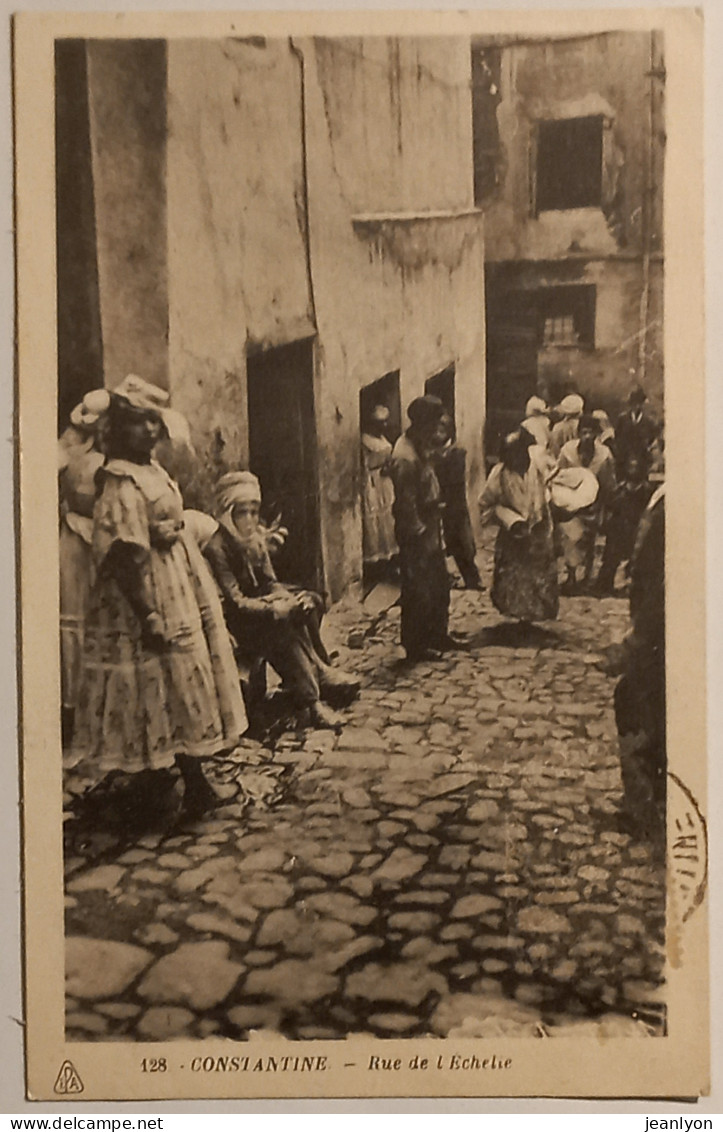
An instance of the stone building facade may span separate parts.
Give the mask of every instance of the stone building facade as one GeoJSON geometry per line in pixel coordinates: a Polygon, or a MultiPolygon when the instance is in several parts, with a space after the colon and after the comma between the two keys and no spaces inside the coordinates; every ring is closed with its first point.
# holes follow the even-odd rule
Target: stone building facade
{"type": "Polygon", "coordinates": [[[583,394],[589,407],[617,412],[633,384],[641,383],[659,416],[663,408],[663,183],[665,139],[664,99],[665,75],[662,33],[615,32],[566,38],[528,40],[497,36],[473,40],[475,197],[486,218],[488,344],[487,349],[488,444],[493,451],[501,433],[518,420],[528,395],[537,391],[554,401],[572,390],[583,394]]]}
{"type": "Polygon", "coordinates": [[[56,52],[57,110],[59,415],[61,422],[86,388],[115,385],[130,371],[171,390],[172,405],[187,416],[200,462],[187,487],[190,503],[208,506],[211,479],[229,468],[250,466],[260,477],[269,506],[290,529],[286,568],[294,580],[322,586],[336,598],[361,578],[360,411],[366,403],[386,401],[399,429],[407,401],[426,390],[440,392],[454,412],[459,441],[468,449],[469,491],[478,492],[484,472],[485,359],[483,218],[474,201],[471,59],[468,38],[373,38],[59,41],[56,52]]]}

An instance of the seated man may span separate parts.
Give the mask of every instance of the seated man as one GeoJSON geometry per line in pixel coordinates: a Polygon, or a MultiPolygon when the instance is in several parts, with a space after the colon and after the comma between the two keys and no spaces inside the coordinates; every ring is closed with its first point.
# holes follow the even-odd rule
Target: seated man
{"type": "Polygon", "coordinates": [[[236,642],[238,658],[250,664],[260,658],[268,661],[280,676],[296,707],[306,712],[312,726],[336,729],[341,725],[341,718],[321,701],[347,702],[358,694],[360,682],[332,668],[320,637],[323,602],[318,594],[289,587],[278,582],[269,557],[266,537],[259,521],[261,493],[258,479],[249,471],[227,473],[217,484],[220,521],[204,550],[221,592],[227,625],[236,642]]]}

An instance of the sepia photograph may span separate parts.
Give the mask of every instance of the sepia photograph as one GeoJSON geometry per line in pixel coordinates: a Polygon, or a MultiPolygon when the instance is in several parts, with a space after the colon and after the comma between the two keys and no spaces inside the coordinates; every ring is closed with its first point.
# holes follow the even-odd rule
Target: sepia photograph
{"type": "MultiPolygon", "coordinates": [[[[698,530],[703,511],[680,480],[681,424],[666,449],[672,408],[688,391],[669,376],[668,217],[685,224],[686,206],[668,201],[670,20],[649,10],[645,20],[496,30],[493,20],[464,34],[458,24],[333,32],[268,32],[246,19],[218,34],[168,28],[43,29],[52,50],[46,164],[52,171],[52,342],[42,421],[55,427],[42,468],[46,610],[42,655],[58,691],[40,785],[57,871],[64,984],[56,988],[63,1059],[43,1070],[56,1098],[123,1096],[261,1094],[281,1074],[288,1090],[322,1090],[330,1056],[377,1094],[392,1093],[397,1048],[437,1066],[447,1092],[525,1094],[514,1069],[543,1050],[619,1050],[624,1062],[641,1060],[639,1093],[666,1093],[666,1043],[678,1038],[670,977],[685,978],[687,921],[703,922],[707,863],[704,782],[704,712],[670,676],[670,528],[666,540],[666,494],[698,530]],[[671,756],[669,718],[686,703],[698,770],[671,756]],[[139,1068],[120,1094],[105,1076],[88,1087],[85,1055],[139,1068]]],[[[20,426],[32,410],[20,341],[20,426]]],[[[706,1087],[705,1035],[688,1079],[706,1087]]],[[[583,1091],[616,1094],[613,1075],[583,1091]]],[[[706,1018],[705,968],[694,976],[706,1018]]]]}

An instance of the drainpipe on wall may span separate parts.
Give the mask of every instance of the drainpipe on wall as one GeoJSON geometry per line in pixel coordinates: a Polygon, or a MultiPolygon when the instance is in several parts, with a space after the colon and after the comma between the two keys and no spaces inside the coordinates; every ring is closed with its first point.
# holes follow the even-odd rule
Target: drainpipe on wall
{"type": "Polygon", "coordinates": [[[637,376],[638,383],[644,386],[647,364],[647,334],[650,290],[650,252],[652,217],[652,193],[654,121],[655,43],[655,33],[651,31],[649,45],[649,66],[648,137],[643,204],[641,217],[642,227],[643,260],[642,265],[642,289],[640,302],[639,321],[637,376]]]}
{"type": "Polygon", "coordinates": [[[289,49],[299,62],[300,82],[300,134],[302,157],[302,187],[304,218],[304,238],[306,257],[306,270],[312,323],[318,334],[312,266],[310,225],[308,168],[306,114],[306,83],[305,62],[303,52],[295,43],[293,37],[289,37],[289,49]]]}

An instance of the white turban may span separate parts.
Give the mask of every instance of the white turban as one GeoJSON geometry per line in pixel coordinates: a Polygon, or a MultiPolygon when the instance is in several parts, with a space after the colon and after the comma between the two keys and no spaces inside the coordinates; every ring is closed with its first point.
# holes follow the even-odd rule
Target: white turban
{"type": "Polygon", "coordinates": [[[249,471],[239,471],[228,473],[221,477],[216,486],[216,491],[218,506],[221,513],[229,512],[235,505],[242,503],[261,503],[261,490],[258,478],[249,471]]]}
{"type": "Polygon", "coordinates": [[[584,400],[579,394],[569,394],[560,402],[559,409],[562,414],[567,417],[571,417],[580,416],[584,409],[584,400]]]}
{"type": "Polygon", "coordinates": [[[525,414],[528,417],[548,415],[549,411],[547,404],[543,399],[537,396],[532,396],[528,401],[526,405],[525,414]]]}
{"type": "Polygon", "coordinates": [[[72,411],[70,415],[70,422],[75,428],[86,429],[93,429],[110,406],[110,395],[106,389],[96,389],[88,392],[83,399],[72,411]]]}

